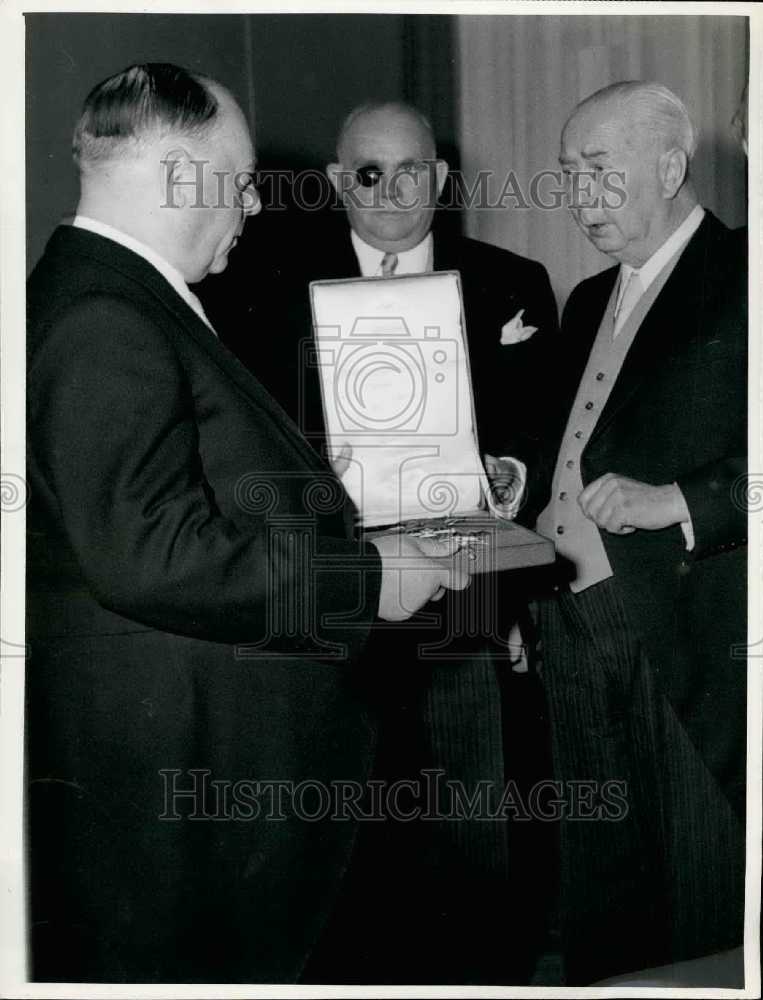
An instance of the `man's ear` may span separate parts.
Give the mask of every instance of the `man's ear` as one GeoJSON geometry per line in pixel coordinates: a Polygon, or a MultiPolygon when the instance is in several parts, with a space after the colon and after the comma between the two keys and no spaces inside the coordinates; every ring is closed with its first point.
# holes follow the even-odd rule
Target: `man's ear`
{"type": "Polygon", "coordinates": [[[436,171],[436,176],[437,192],[438,198],[442,191],[449,172],[449,167],[446,161],[442,159],[437,159],[435,163],[436,171]]]}
{"type": "Polygon", "coordinates": [[[160,180],[163,198],[162,203],[163,207],[184,207],[188,205],[202,206],[204,197],[204,165],[202,161],[193,159],[190,153],[182,147],[175,147],[165,152],[160,161],[160,180]]]}
{"type": "Polygon", "coordinates": [[[687,176],[688,170],[688,158],[686,152],[680,148],[674,147],[661,155],[658,162],[659,173],[665,199],[672,199],[678,194],[687,176]]]}
{"type": "Polygon", "coordinates": [[[344,195],[348,188],[348,182],[349,172],[344,169],[340,163],[329,163],[326,168],[326,174],[335,190],[343,200],[344,195]]]}

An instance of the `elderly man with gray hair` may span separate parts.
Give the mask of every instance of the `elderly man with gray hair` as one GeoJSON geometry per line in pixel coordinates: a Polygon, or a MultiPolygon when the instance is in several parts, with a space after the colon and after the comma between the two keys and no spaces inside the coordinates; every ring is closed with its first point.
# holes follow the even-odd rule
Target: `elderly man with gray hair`
{"type": "Polygon", "coordinates": [[[614,974],[718,952],[741,944],[744,888],[745,661],[739,654],[746,636],[746,515],[743,500],[746,464],[746,245],[698,202],[689,171],[697,136],[681,99],[661,85],[636,81],[606,86],[576,107],[563,129],[560,160],[575,195],[571,214],[591,243],[616,265],[575,287],[563,313],[560,364],[564,385],[555,444],[535,471],[528,511],[535,510],[538,530],[557,543],[559,573],[552,598],[540,604],[545,678],[550,707],[556,777],[581,791],[580,808],[562,821],[562,937],[568,985],[587,983],[614,974]],[[598,808],[615,791],[622,799],[621,810],[598,808]]]}

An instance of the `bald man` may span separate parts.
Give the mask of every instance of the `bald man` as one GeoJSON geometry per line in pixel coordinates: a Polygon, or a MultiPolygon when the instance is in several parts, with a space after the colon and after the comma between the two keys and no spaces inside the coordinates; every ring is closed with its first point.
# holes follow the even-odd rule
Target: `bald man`
{"type": "Polygon", "coordinates": [[[659,83],[614,83],[576,107],[562,131],[560,163],[571,182],[573,217],[589,241],[615,265],[580,284],[571,294],[562,321],[563,420],[525,515],[540,511],[536,528],[556,543],[560,573],[556,596],[542,605],[543,677],[549,696],[556,778],[586,788],[589,805],[562,820],[562,926],[568,985],[733,948],[741,942],[744,878],[746,557],[746,243],[698,203],[690,171],[697,136],[681,99],[659,83]],[[621,796],[620,809],[601,808],[609,789],[621,796]]]}

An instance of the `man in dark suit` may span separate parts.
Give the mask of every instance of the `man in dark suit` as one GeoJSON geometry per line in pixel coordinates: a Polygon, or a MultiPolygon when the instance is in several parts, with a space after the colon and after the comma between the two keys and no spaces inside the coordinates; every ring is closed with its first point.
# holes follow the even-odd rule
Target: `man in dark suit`
{"type": "Polygon", "coordinates": [[[541,605],[541,631],[556,773],[566,790],[587,788],[562,823],[562,910],[567,982],[571,985],[723,950],[741,943],[744,877],[745,708],[746,522],[744,499],[746,440],[746,244],[698,204],[688,169],[697,139],[683,103],[662,85],[630,81],[603,89],[577,107],[563,130],[560,161],[576,193],[571,214],[593,245],[618,263],[575,288],[564,310],[560,359],[563,413],[547,467],[534,478],[540,487],[525,512],[539,512],[537,530],[556,541],[563,578],[554,597],[541,605]],[[621,805],[606,802],[614,791],[621,805]]]}
{"type": "Polygon", "coordinates": [[[424,556],[415,545],[363,544],[352,539],[352,506],[330,467],[309,447],[287,415],[220,341],[187,283],[224,270],[245,218],[260,207],[251,185],[253,153],[244,115],[223,87],[168,64],[133,66],[95,87],[87,100],[73,140],[82,188],[77,217],[56,231],[30,280],[28,308],[28,460],[31,495],[28,548],[27,778],[29,791],[31,976],[36,980],[150,982],[290,982],[298,979],[334,905],[356,831],[357,814],[341,807],[342,794],[359,795],[373,762],[376,724],[355,666],[377,616],[400,622],[447,586],[464,586],[465,577],[424,556]],[[339,805],[325,798],[340,785],[339,805]]]}
{"type": "MultiPolygon", "coordinates": [[[[498,247],[455,235],[446,224],[433,228],[436,204],[448,174],[448,164],[437,156],[431,125],[417,109],[397,102],[358,105],[345,119],[337,139],[337,160],[326,169],[343,211],[324,214],[298,210],[292,227],[278,227],[278,213],[271,213],[273,237],[256,243],[244,238],[226,275],[206,281],[197,291],[224,339],[275,395],[319,451],[325,446],[320,384],[314,356],[308,283],[312,280],[406,274],[451,270],[460,272],[478,438],[490,472],[499,470],[499,457],[512,455],[528,462],[542,438],[547,411],[540,386],[549,354],[556,349],[558,310],[544,266],[498,247]],[[266,344],[251,330],[270,326],[266,344]]],[[[530,776],[543,751],[542,698],[535,676],[511,672],[506,644],[512,622],[510,581],[485,576],[470,591],[468,600],[446,600],[441,629],[433,630],[422,617],[420,634],[380,635],[369,651],[398,682],[385,685],[390,774],[412,778],[425,766],[442,768],[472,795],[481,781],[501,790],[505,780],[502,740],[522,757],[508,762],[509,777],[530,776]],[[418,660],[420,669],[412,677],[410,667],[418,660]]],[[[538,884],[540,845],[548,845],[549,825],[517,824],[507,852],[506,824],[482,820],[443,823],[434,843],[429,822],[421,849],[425,864],[433,864],[432,884],[423,894],[441,893],[431,908],[451,919],[414,918],[420,926],[431,924],[436,942],[418,949],[407,975],[450,976],[449,981],[522,981],[532,970],[533,940],[546,899],[538,884]],[[510,914],[505,905],[508,884],[513,888],[516,903],[510,914]],[[436,956],[436,971],[426,970],[426,956],[436,956]],[[505,871],[517,868],[507,884],[505,871]],[[526,895],[518,889],[527,880],[526,895]]],[[[407,845],[416,828],[410,825],[399,833],[407,845]]],[[[398,858],[411,857],[404,845],[398,858]]]]}

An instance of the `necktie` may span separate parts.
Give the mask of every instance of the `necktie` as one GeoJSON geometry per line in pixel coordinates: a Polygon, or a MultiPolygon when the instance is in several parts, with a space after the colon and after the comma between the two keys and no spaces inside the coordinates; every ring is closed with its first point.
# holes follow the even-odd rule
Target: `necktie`
{"type": "Polygon", "coordinates": [[[389,277],[393,275],[398,263],[398,254],[388,252],[384,254],[381,263],[381,273],[383,277],[389,277]]]}
{"type": "Polygon", "coordinates": [[[613,337],[617,335],[643,293],[642,283],[638,271],[631,271],[626,281],[615,310],[614,320],[613,337]]]}

